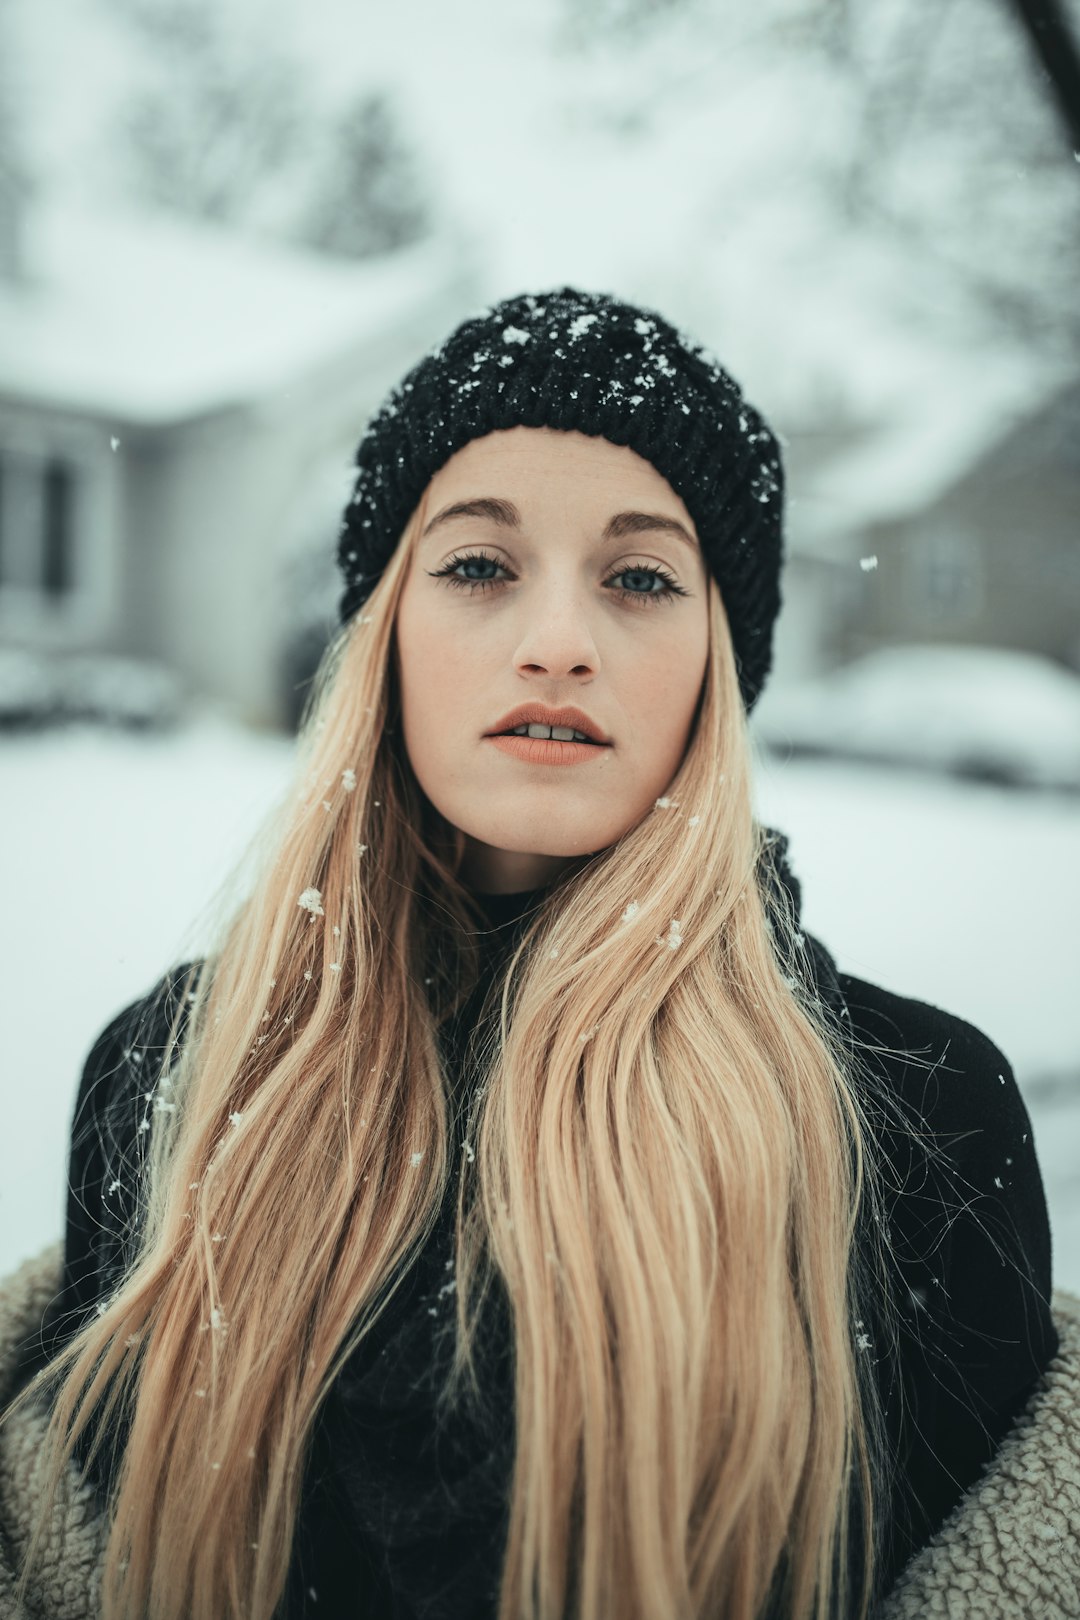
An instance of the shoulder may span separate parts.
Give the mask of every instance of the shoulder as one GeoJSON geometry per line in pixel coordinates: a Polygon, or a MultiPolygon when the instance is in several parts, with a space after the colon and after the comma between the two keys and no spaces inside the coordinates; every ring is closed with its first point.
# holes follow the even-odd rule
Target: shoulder
{"type": "Polygon", "coordinates": [[[76,1097],[72,1126],[73,1138],[86,1126],[107,1114],[119,1100],[137,1098],[145,1081],[155,1077],[174,1025],[179,1035],[186,1024],[188,987],[196,962],[185,963],[165,974],[151,988],[112,1016],[95,1037],[84,1061],[76,1097]]]}
{"type": "Polygon", "coordinates": [[[936,1294],[951,1332],[946,1338],[957,1369],[965,1361],[968,1376],[976,1364],[1002,1406],[1044,1366],[1057,1347],[1051,1314],[1052,1254],[1049,1216],[1030,1114],[1008,1059],[990,1036],[967,1020],[934,1005],[894,993],[850,975],[839,976],[862,1065],[875,1075],[869,1109],[886,1168],[885,1204],[895,1256],[922,1293],[927,1285],[936,1294]]]}
{"type": "Polygon", "coordinates": [[[71,1123],[68,1172],[67,1268],[83,1273],[98,1269],[107,1252],[111,1264],[118,1260],[118,1246],[132,1229],[153,1118],[155,1093],[174,1030],[179,1042],[187,1025],[192,969],[200,964],[188,962],[166,973],[149,991],[121,1009],[105,1024],[90,1047],[79,1081],[71,1123]]]}
{"type": "Polygon", "coordinates": [[[861,1073],[867,1075],[866,1110],[883,1172],[884,1230],[898,1308],[899,1393],[883,1335],[879,1368],[899,1467],[896,1557],[901,1561],[930,1536],[986,1465],[1060,1346],[1051,1308],[1052,1260],[1049,1217],[1028,1108],[1006,1055],[983,1029],[946,1010],[843,973],[839,977],[861,1073]]]}
{"type": "Polygon", "coordinates": [[[855,1027],[867,1038],[911,1052],[925,1054],[936,1051],[939,1055],[951,1045],[967,1067],[987,1071],[1005,1062],[1000,1050],[985,1032],[961,1017],[934,1004],[902,995],[848,973],[839,973],[838,978],[855,1027]]]}
{"type": "Polygon", "coordinates": [[[1004,1247],[1021,1253],[1047,1300],[1050,1292],[1050,1242],[1049,1219],[1030,1115],[1008,1058],[986,1032],[956,1014],[845,974],[839,977],[862,1070],[874,1081],[866,1099],[892,1173],[894,1208],[925,1231],[944,1226],[970,1262],[975,1257],[976,1232],[988,1255],[1004,1247]]]}
{"type": "Polygon", "coordinates": [[[899,994],[849,974],[839,974],[839,983],[848,1009],[850,1027],[862,1057],[902,1106],[905,1117],[930,1127],[936,1137],[948,1137],[954,1156],[966,1160],[1002,1143],[1025,1147],[1032,1141],[1029,1115],[1008,1057],[985,1031],[958,1015],[933,1004],[899,994]]]}
{"type": "Polygon", "coordinates": [[[151,989],[112,1015],[93,1040],[83,1064],[70,1123],[67,1179],[63,1283],[45,1315],[39,1337],[28,1345],[24,1375],[37,1369],[57,1350],[119,1275],[135,1225],[153,1092],[174,1022],[179,1032],[186,1022],[185,1001],[192,962],[166,973],[151,989]]]}

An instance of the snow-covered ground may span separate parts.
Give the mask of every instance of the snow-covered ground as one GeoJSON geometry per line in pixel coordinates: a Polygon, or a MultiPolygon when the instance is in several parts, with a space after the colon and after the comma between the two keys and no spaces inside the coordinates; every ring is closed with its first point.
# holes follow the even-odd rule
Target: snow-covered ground
{"type": "MultiPolygon", "coordinates": [[[[0,878],[9,922],[2,936],[4,1128],[0,1141],[0,1274],[62,1233],[67,1137],[81,1064],[94,1037],[117,1010],[146,990],[177,955],[198,952],[197,916],[288,785],[295,753],[291,740],[249,733],[207,716],[173,737],[135,738],[87,727],[0,742],[0,801],[5,806],[0,878]]],[[[1080,1007],[1076,919],[1080,912],[1080,820],[1074,802],[866,768],[780,763],[763,757],[758,772],[758,813],[791,836],[791,865],[802,881],[805,925],[829,944],[842,969],[946,1008],[985,1028],[1011,1060],[1029,1105],[1050,1203],[1057,1282],[1080,1292],[1080,1007]]]]}
{"type": "MultiPolygon", "coordinates": [[[[949,771],[982,780],[1076,792],[1080,787],[1080,674],[1042,655],[1014,647],[940,643],[880,646],[823,675],[768,687],[754,711],[755,728],[781,752],[819,753],[851,759],[908,764],[949,771]]],[[[878,567],[876,555],[861,560],[878,567]]]]}

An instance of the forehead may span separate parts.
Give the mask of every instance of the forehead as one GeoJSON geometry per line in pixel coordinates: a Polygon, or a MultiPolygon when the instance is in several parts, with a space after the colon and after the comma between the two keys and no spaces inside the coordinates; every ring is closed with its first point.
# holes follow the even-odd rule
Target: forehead
{"type": "Polygon", "coordinates": [[[429,487],[428,512],[433,513],[448,501],[478,496],[508,498],[524,509],[573,500],[591,509],[647,504],[649,508],[678,519],[696,536],[693,520],[681,499],[652,464],[629,447],[575,431],[519,426],[470,441],[452,456],[434,476],[429,487]]]}

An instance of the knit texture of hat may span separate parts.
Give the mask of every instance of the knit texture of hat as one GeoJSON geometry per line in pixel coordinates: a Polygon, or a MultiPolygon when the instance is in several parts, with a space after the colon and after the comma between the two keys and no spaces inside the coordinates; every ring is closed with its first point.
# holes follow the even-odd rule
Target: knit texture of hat
{"type": "Polygon", "coordinates": [[[355,455],[356,479],[339,534],[337,559],[346,585],[338,607],[342,624],[354,615],[374,589],[430,479],[467,442],[517,425],[579,431],[634,450],[660,472],[684,503],[694,522],[706,562],[718,584],[732,635],[743,702],[749,714],[770,669],[773,627],[781,602],[783,471],[778,443],[767,425],[720,363],[657,313],[625,304],[612,297],[568,288],[513,297],[467,320],[419,362],[386,398],[361,438],[355,455]]]}

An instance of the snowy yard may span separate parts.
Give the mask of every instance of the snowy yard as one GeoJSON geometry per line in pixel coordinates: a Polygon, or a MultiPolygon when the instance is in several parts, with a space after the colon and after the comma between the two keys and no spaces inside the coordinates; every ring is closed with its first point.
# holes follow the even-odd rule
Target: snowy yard
{"type": "MultiPolygon", "coordinates": [[[[198,953],[197,916],[286,785],[294,751],[289,739],[252,735],[209,717],[171,738],[134,739],[89,728],[0,742],[0,793],[5,809],[0,875],[9,921],[2,940],[5,1128],[0,1146],[0,1274],[62,1233],[68,1128],[81,1064],[96,1034],[120,1007],[146,991],[175,956],[198,953]]],[[[865,767],[779,762],[766,757],[759,762],[758,812],[765,821],[789,833],[791,865],[803,884],[804,924],[830,947],[842,969],[955,1012],[986,1030],[1012,1062],[1031,1112],[1051,1210],[1056,1283],[1080,1292],[1080,954],[1080,819],[1075,798],[1023,793],[865,767]]]]}

